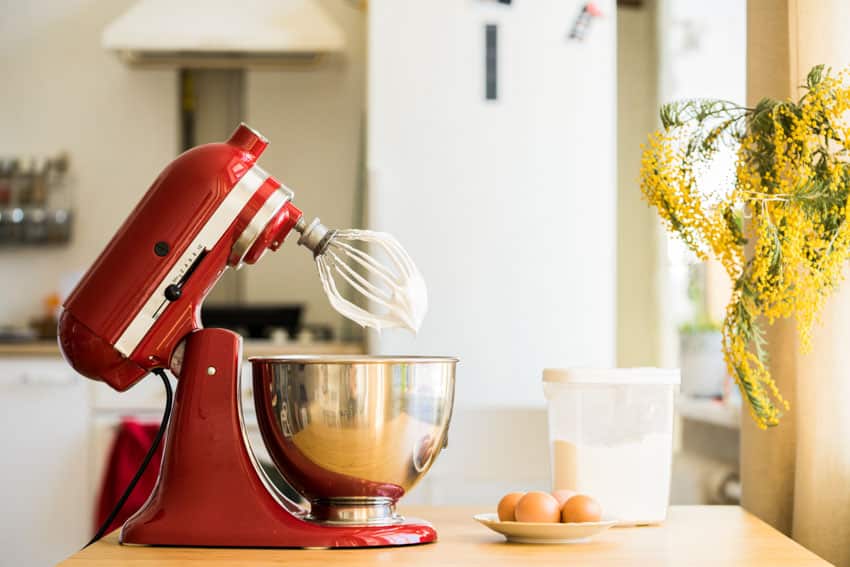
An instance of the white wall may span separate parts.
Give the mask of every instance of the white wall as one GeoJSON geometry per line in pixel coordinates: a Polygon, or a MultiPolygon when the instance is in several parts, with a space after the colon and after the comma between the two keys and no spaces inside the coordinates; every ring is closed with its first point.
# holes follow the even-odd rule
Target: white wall
{"type": "Polygon", "coordinates": [[[548,366],[614,365],[615,345],[615,136],[616,82],[615,49],[616,16],[614,0],[597,3],[606,16],[593,22],[586,43],[569,42],[566,35],[582,4],[577,0],[537,0],[506,7],[493,2],[445,0],[374,0],[370,3],[369,72],[369,196],[373,227],[395,233],[421,268],[429,287],[430,312],[417,339],[388,331],[376,342],[381,352],[458,355],[457,406],[541,405],[541,370],[548,366]],[[500,101],[483,101],[484,24],[492,22],[500,24],[500,101]]]}
{"type": "Polygon", "coordinates": [[[0,75],[3,84],[0,106],[0,155],[52,154],[67,149],[76,181],[74,234],[71,244],[64,248],[0,249],[0,323],[24,323],[41,312],[42,297],[56,290],[63,273],[86,268],[90,264],[164,165],[174,158],[177,150],[177,85],[174,71],[131,71],[100,48],[101,27],[132,4],[130,0],[35,0],[26,2],[3,1],[0,23],[0,75]]]}
{"type": "MultiPolygon", "coordinates": [[[[295,203],[310,218],[318,216],[328,226],[343,228],[358,225],[360,219],[354,219],[356,191],[362,157],[365,86],[365,58],[366,15],[345,0],[323,0],[322,5],[345,33],[347,46],[344,56],[332,58],[316,68],[269,71],[248,71],[246,75],[246,120],[272,141],[260,161],[260,165],[295,192],[295,203]]],[[[243,270],[245,297],[254,302],[306,301],[308,305],[306,316],[310,322],[329,324],[338,331],[344,326],[342,318],[333,310],[323,292],[311,254],[305,248],[294,245],[298,235],[294,234],[278,252],[268,255],[258,264],[243,270]]]]}
{"type": "Polygon", "coordinates": [[[662,251],[658,245],[660,226],[656,212],[642,199],[639,183],[641,147],[657,124],[658,52],[656,34],[656,2],[652,0],[637,8],[624,6],[618,10],[617,76],[620,86],[618,90],[617,161],[618,192],[617,353],[617,366],[659,366],[661,351],[659,327],[660,312],[659,277],[659,257],[662,251]]]}

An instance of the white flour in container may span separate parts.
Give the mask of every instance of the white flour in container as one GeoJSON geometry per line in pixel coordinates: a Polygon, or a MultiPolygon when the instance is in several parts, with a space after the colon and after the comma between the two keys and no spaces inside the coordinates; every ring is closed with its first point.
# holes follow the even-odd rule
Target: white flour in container
{"type": "Polygon", "coordinates": [[[672,456],[672,434],[650,434],[637,441],[615,445],[578,445],[558,439],[553,442],[552,458],[554,489],[570,489],[591,496],[599,502],[605,515],[621,520],[621,524],[629,525],[658,523],[664,521],[668,507],[672,456]]]}

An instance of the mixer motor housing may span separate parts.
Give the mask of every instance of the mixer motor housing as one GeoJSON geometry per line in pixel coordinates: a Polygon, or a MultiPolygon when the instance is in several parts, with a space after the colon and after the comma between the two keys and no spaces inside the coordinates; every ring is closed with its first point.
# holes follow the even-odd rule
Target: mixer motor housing
{"type": "Polygon", "coordinates": [[[227,142],[203,145],[184,153],[165,168],[63,305],[58,332],[60,346],[66,359],[80,374],[105,382],[118,391],[125,391],[154,368],[167,367],[178,343],[194,330],[201,329],[200,312],[201,303],[226,268],[255,263],[267,249],[276,250],[303,214],[290,202],[294,194],[255,164],[269,142],[245,124],[239,126],[227,142]]]}

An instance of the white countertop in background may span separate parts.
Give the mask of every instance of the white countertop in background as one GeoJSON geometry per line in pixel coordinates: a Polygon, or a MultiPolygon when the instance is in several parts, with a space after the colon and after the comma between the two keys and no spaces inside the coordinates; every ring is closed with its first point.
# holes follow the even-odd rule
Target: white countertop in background
{"type": "MultiPolygon", "coordinates": [[[[320,342],[300,343],[296,342],[284,343],[274,343],[270,341],[254,340],[245,340],[244,345],[244,357],[296,354],[361,354],[365,352],[364,344],[355,342],[320,342]]],[[[41,341],[14,343],[0,343],[0,358],[61,356],[56,341],[41,341]]]]}

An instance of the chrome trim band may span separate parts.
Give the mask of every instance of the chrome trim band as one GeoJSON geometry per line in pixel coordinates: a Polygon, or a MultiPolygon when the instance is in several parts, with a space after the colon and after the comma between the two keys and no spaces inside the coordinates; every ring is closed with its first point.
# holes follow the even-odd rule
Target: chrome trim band
{"type": "Polygon", "coordinates": [[[274,216],[294,197],[294,193],[282,184],[270,195],[245,228],[233,246],[228,262],[237,269],[241,268],[245,256],[274,216]]]}

